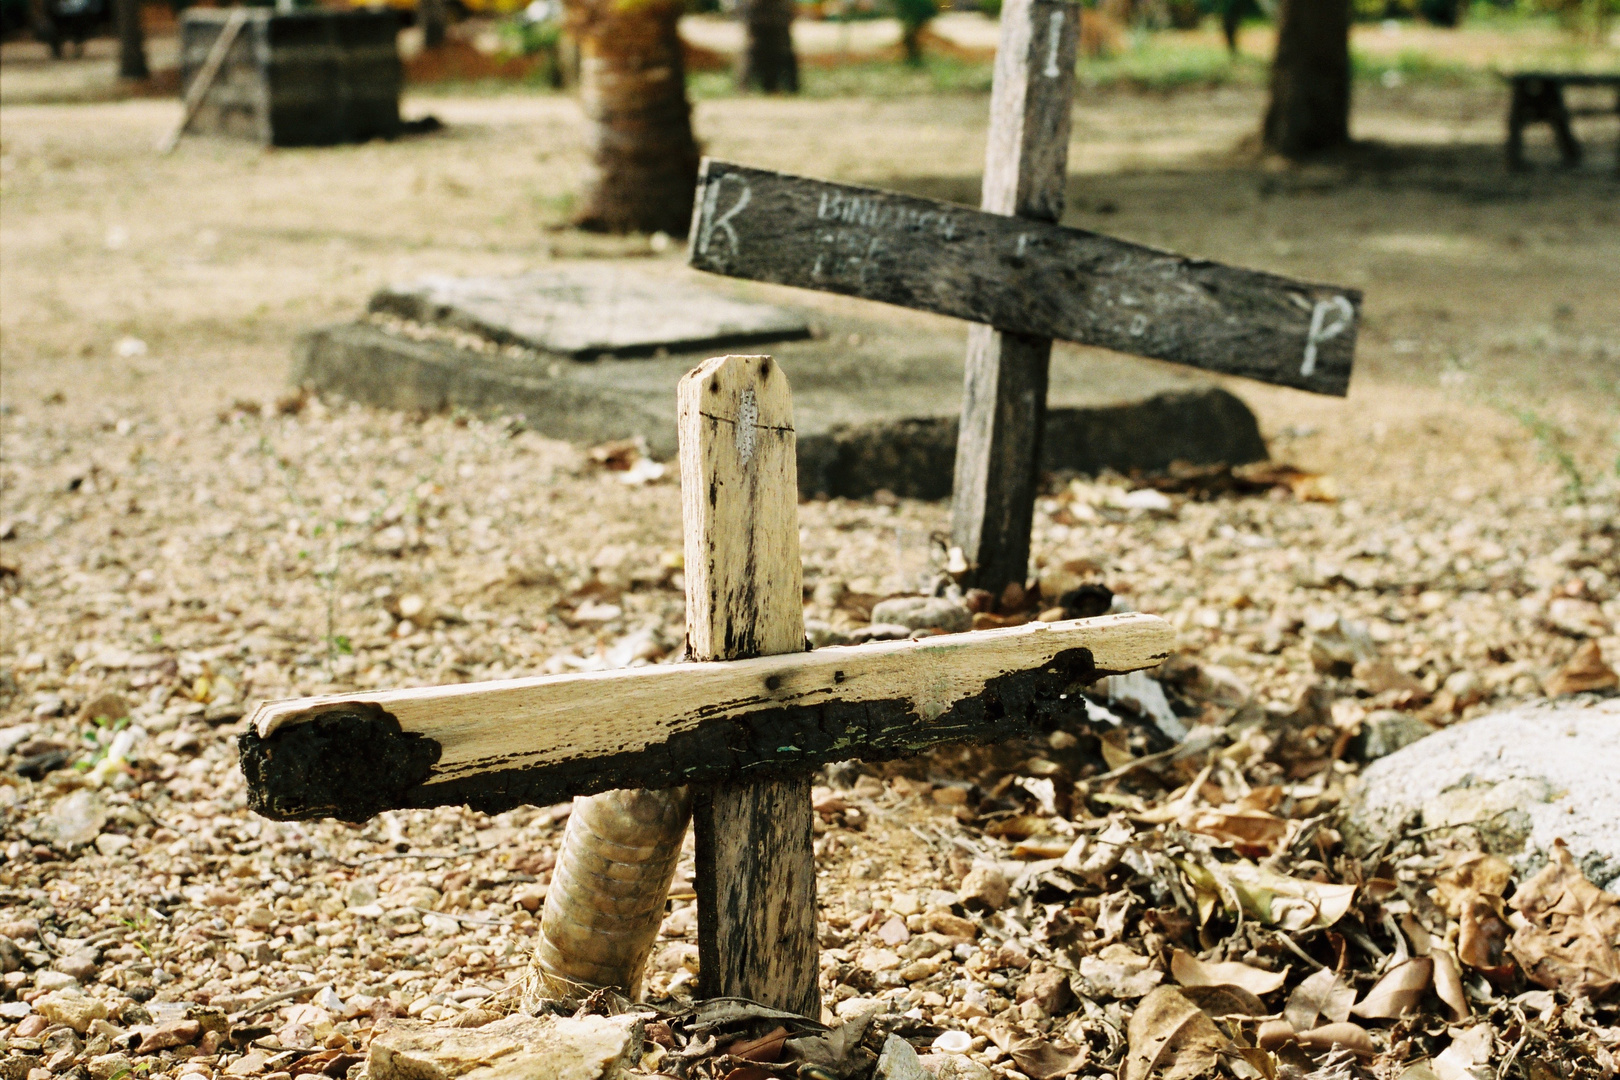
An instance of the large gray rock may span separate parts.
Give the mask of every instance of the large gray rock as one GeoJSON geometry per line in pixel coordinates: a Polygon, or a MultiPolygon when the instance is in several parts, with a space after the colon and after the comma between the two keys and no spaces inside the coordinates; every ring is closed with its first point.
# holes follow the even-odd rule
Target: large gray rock
{"type": "Polygon", "coordinates": [[[1369,765],[1347,803],[1343,831],[1351,850],[1367,851],[1409,826],[1430,827],[1474,824],[1488,849],[1510,861],[1520,875],[1531,875],[1543,866],[1554,841],[1562,838],[1588,878],[1611,892],[1620,890],[1620,699],[1587,697],[1529,705],[1457,725],[1427,737],[1369,765]]]}

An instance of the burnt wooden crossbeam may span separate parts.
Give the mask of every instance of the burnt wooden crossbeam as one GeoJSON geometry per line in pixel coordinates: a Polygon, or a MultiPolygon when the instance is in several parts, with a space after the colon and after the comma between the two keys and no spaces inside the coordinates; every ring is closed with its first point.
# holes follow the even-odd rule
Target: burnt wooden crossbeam
{"type": "Polygon", "coordinates": [[[715,273],[860,297],[990,325],[1001,330],[1087,344],[1326,394],[1344,395],[1348,388],[1361,293],[1190,258],[1058,224],[994,214],[920,197],[811,179],[707,159],[700,173],[699,210],[693,227],[690,265],[715,273]]]}
{"type": "Polygon", "coordinates": [[[1168,653],[1172,635],[1158,617],[1127,614],[747,659],[460,684],[268,703],[257,710],[239,744],[253,811],[282,820],[332,817],[357,822],[389,809],[463,804],[494,813],[524,803],[542,805],[614,788],[704,783],[753,772],[798,770],[853,757],[876,760],[916,753],[942,743],[1006,738],[1048,728],[1078,707],[1070,692],[1104,675],[1155,665],[1168,653]]]}

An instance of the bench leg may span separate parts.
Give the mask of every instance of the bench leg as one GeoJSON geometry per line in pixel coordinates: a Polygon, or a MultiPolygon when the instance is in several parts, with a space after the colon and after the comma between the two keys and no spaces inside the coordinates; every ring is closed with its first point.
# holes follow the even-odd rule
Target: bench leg
{"type": "Polygon", "coordinates": [[[1506,149],[1507,165],[1510,170],[1521,170],[1525,168],[1523,153],[1523,133],[1525,125],[1530,118],[1530,105],[1526,88],[1521,82],[1516,81],[1511,84],[1511,92],[1506,149]]]}
{"type": "Polygon", "coordinates": [[[1565,102],[1562,85],[1558,83],[1549,83],[1546,107],[1548,122],[1552,126],[1565,166],[1571,168],[1578,166],[1582,158],[1582,149],[1572,130],[1569,113],[1565,102]]]}

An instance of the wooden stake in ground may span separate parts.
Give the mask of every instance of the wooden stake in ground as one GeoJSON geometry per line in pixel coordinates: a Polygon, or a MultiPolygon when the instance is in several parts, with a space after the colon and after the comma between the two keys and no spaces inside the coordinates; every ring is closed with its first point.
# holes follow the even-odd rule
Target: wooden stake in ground
{"type": "MultiPolygon", "coordinates": [[[[1025,583],[1046,403],[1051,339],[977,324],[970,328],[952,502],[952,538],[971,568],[963,584],[985,588],[998,595],[1009,582],[1025,583]]],[[[1063,213],[1079,8],[1066,0],[1012,0],[1003,7],[980,208],[988,212],[1056,223],[1063,213]]]]}
{"type": "MultiPolygon", "coordinates": [[[[1103,675],[1154,666],[1168,654],[1174,635],[1161,619],[1133,614],[806,652],[802,628],[792,411],[784,372],[766,356],[711,359],[682,382],[680,404],[691,653],[702,659],[686,664],[275,702],[257,708],[239,745],[252,810],[276,819],[363,819],[388,809],[463,803],[488,811],[619,789],[693,788],[697,831],[701,992],[745,995],[768,1005],[815,1014],[818,1000],[808,771],[817,764],[854,757],[875,760],[916,753],[941,743],[1031,735],[1086,716],[1075,689],[1103,675]]],[[[679,793],[649,814],[651,844],[625,844],[618,825],[604,835],[592,803],[576,809],[566,844],[588,829],[599,841],[565,857],[551,885],[559,914],[578,914],[566,928],[547,911],[549,954],[539,957],[530,992],[622,976],[633,990],[667,892],[667,862],[678,849],[679,793]],[[582,884],[577,865],[614,884],[582,884]],[[615,844],[624,850],[609,860],[591,858],[615,844]]]]}
{"type": "Polygon", "coordinates": [[[1061,226],[1078,10],[1064,0],[1009,0],[1002,13],[981,213],[930,200],[707,160],[702,165],[689,242],[689,265],[705,271],[862,297],[972,320],[958,450],[951,531],[966,567],[962,580],[999,594],[1006,583],[1024,583],[1044,413],[1051,339],[1062,339],[1328,394],[1347,393],[1361,293],[1216,264],[1061,226]]]}
{"type": "MultiPolygon", "coordinates": [[[[787,379],[770,356],[712,359],[685,377],[679,387],[678,407],[689,652],[694,660],[738,660],[806,651],[798,525],[795,433],[787,379]]],[[[819,1016],[819,954],[815,934],[815,877],[809,773],[799,770],[789,774],[741,777],[698,788],[694,805],[699,921],[699,992],[702,997],[739,996],[810,1016],[819,1016]]]]}

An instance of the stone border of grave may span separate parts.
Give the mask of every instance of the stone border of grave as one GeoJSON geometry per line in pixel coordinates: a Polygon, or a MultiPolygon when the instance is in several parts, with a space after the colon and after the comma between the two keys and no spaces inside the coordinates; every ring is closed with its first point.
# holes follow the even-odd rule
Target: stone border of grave
{"type": "MultiPolygon", "coordinates": [[[[561,358],[551,364],[398,336],[367,322],[325,327],[308,334],[298,349],[293,380],[313,390],[384,408],[431,413],[462,409],[481,415],[522,414],[530,427],[549,437],[585,444],[640,437],[655,458],[672,459],[675,452],[675,416],[668,389],[640,389],[617,382],[599,367],[561,358]]],[[[1267,449],[1254,414],[1242,400],[1223,388],[1205,385],[1114,405],[1052,408],[1047,414],[1041,466],[1047,471],[1162,471],[1176,460],[1194,464],[1242,464],[1267,459],[1267,449]]],[[[912,416],[816,428],[813,412],[801,408],[798,477],[801,496],[866,498],[883,489],[904,498],[941,499],[950,496],[958,438],[956,416],[912,416]]]]}

